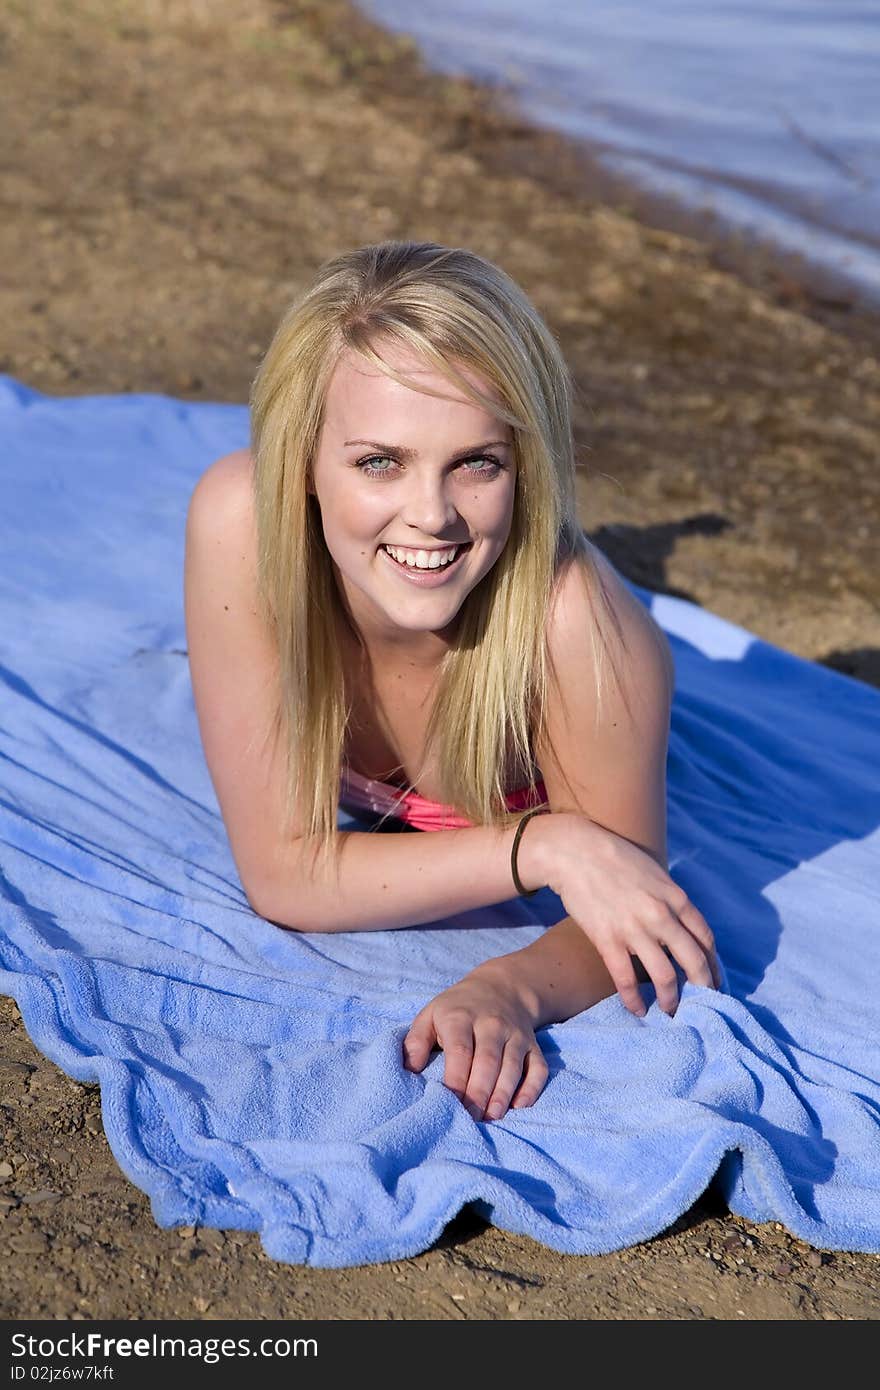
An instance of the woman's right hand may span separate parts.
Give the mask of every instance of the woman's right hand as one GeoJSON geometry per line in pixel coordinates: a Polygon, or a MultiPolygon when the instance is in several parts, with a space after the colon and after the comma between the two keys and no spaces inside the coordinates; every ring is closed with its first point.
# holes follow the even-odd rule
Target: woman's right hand
{"type": "Polygon", "coordinates": [[[673,1015],[678,1003],[677,978],[669,954],[678,962],[690,982],[712,988],[720,988],[721,974],[711,928],[686,894],[645,850],[583,816],[568,812],[534,818],[524,832],[517,864],[525,882],[521,856],[529,831],[541,826],[541,836],[532,838],[532,861],[545,881],[561,899],[569,916],[577,922],[600,954],[626,1008],[641,1017],[646,1011],[640,994],[633,957],[637,957],[654,986],[660,1008],[673,1015]]]}

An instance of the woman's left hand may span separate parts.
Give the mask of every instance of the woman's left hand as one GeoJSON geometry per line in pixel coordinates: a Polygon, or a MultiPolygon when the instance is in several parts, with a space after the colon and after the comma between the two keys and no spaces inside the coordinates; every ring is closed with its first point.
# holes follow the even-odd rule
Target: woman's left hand
{"type": "Polygon", "coordinates": [[[486,962],[429,1002],[417,1015],[403,1043],[403,1058],[406,1069],[420,1073],[436,1046],[445,1052],[444,1084],[454,1091],[476,1121],[502,1118],[510,1105],[518,1109],[532,1104],[543,1089],[550,1072],[534,1033],[533,1017],[502,958],[486,962]]]}

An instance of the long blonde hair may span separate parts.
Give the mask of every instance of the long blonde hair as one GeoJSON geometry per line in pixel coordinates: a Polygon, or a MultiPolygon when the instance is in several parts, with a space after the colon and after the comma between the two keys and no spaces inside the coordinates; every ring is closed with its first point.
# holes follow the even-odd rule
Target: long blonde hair
{"type": "Polygon", "coordinates": [[[426,734],[425,759],[435,749],[444,801],[473,823],[505,826],[515,817],[506,809],[503,780],[510,753],[536,793],[531,741],[543,724],[548,678],[547,621],[555,584],[572,559],[581,565],[593,604],[597,680],[601,696],[612,609],[577,516],[570,374],[561,350],[543,319],[517,284],[500,268],[471,251],[427,242],[392,241],[351,250],[324,263],[310,288],[286,311],[256,375],[250,399],[261,610],[278,643],[281,699],[272,734],[286,747],[286,831],[294,815],[324,863],[328,854],[339,864],[338,804],[351,710],[337,635],[339,623],[350,625],[339,595],[315,497],[307,490],[330,380],[342,352],[353,351],[405,386],[427,390],[393,370],[375,349],[384,342],[411,349],[472,400],[512,426],[517,480],[510,535],[494,567],[463,601],[456,637],[441,663],[426,734]],[[460,373],[459,365],[479,375],[496,393],[490,400],[460,373]]]}

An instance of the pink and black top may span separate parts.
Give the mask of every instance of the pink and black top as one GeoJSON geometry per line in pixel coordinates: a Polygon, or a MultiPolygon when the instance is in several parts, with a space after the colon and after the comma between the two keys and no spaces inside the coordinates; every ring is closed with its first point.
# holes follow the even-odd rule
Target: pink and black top
{"type": "MultiPolygon", "coordinates": [[[[365,777],[344,763],[340,801],[354,809],[370,811],[382,815],[389,814],[419,830],[434,831],[469,827],[472,822],[457,814],[452,807],[426,798],[414,791],[407,792],[387,782],[365,777]]],[[[538,780],[535,793],[527,786],[508,794],[506,804],[509,811],[527,810],[548,800],[543,780],[538,780]]]]}

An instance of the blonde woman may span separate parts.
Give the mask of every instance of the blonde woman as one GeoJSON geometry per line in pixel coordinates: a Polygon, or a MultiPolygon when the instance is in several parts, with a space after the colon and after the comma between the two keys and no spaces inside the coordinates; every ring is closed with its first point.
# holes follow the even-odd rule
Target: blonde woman
{"type": "Polygon", "coordinates": [[[466,249],[388,241],[330,259],[283,319],[256,376],[252,396],[252,448],[217,460],[197,481],[187,517],[185,602],[192,684],[204,751],[242,886],[256,914],[299,932],[349,932],[412,927],[551,886],[568,914],[528,947],[485,962],[424,1005],[405,1037],[402,1064],[421,1071],[435,1047],[444,1050],[444,1081],[479,1120],[535,1102],[549,1074],[535,1032],[615,993],[637,1015],[646,1011],[638,982],[652,981],[660,1008],[673,1013],[677,1002],[676,960],[691,983],[717,988],[721,981],[712,934],[700,912],[667,873],[665,771],[673,681],[671,654],[661,630],[576,522],[570,376],[555,339],[526,295],[501,269],[466,249]],[[369,830],[339,831],[339,804],[368,816],[369,830]]]}

